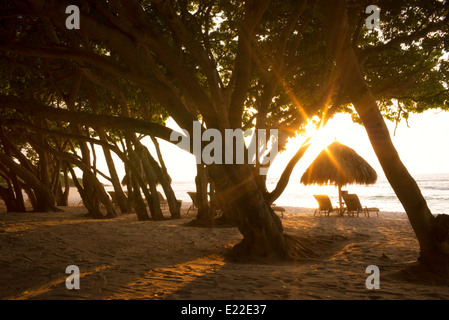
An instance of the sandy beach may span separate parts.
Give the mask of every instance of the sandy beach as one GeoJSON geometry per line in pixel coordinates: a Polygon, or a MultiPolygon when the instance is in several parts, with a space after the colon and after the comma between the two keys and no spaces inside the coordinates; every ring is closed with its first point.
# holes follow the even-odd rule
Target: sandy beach
{"type": "Polygon", "coordinates": [[[449,299],[449,287],[432,282],[418,283],[404,271],[404,267],[415,261],[418,255],[418,245],[405,214],[381,212],[379,217],[337,217],[313,216],[313,209],[287,207],[282,220],[286,233],[313,238],[333,236],[335,240],[315,259],[292,263],[242,263],[228,259],[226,252],[243,237],[236,228],[194,228],[183,225],[194,217],[194,213],[185,214],[190,203],[183,203],[182,219],[139,222],[134,214],[123,215],[111,220],[94,220],[85,216],[87,210],[81,206],[65,207],[62,213],[0,213],[0,300],[30,299],[49,299],[53,300],[72,299],[144,299],[221,300],[225,299],[256,300],[363,299],[449,299]],[[66,286],[66,267],[74,264],[80,269],[80,288],[68,290],[66,286]],[[380,271],[380,289],[366,289],[366,278],[371,275],[365,271],[368,265],[377,265],[380,271]]]}

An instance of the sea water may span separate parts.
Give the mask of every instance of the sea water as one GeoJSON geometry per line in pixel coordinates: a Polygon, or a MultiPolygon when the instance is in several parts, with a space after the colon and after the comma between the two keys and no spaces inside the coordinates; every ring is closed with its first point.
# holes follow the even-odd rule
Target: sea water
{"type": "MultiPolygon", "coordinates": [[[[376,207],[385,212],[404,212],[403,208],[390,185],[385,177],[379,177],[377,182],[372,185],[349,185],[342,188],[350,193],[355,193],[359,196],[362,206],[372,207],[376,207]]],[[[318,186],[316,185],[306,186],[302,184],[296,179],[291,178],[289,183],[283,193],[274,203],[279,206],[290,206],[297,207],[316,208],[317,204],[313,194],[328,194],[334,206],[338,206],[338,189],[334,186],[318,186]]],[[[443,174],[417,174],[413,176],[427,202],[430,209],[434,214],[449,213],[449,173],[443,174]]],[[[181,200],[191,202],[191,200],[187,193],[189,191],[195,191],[195,185],[193,181],[174,181],[173,188],[178,199],[181,200]]],[[[269,191],[273,190],[277,183],[277,179],[271,178],[267,180],[267,187],[269,191]]]]}

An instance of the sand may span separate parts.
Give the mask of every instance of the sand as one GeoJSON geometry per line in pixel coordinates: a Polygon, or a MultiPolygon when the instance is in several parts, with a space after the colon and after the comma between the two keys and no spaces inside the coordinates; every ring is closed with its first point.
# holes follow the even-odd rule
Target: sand
{"type": "Polygon", "coordinates": [[[85,216],[85,207],[75,205],[63,208],[63,213],[0,213],[0,300],[31,299],[94,299],[98,300],[121,299],[236,300],[309,300],[313,299],[342,300],[394,299],[435,300],[449,299],[449,287],[431,281],[417,282],[404,269],[418,258],[418,244],[405,214],[381,212],[379,217],[335,217],[313,216],[313,209],[288,207],[282,220],[286,233],[313,238],[332,236],[336,239],[323,249],[322,255],[310,260],[284,263],[243,263],[226,259],[226,252],[243,238],[236,228],[196,228],[182,226],[194,217],[194,213],[186,214],[189,203],[183,203],[182,219],[139,222],[134,214],[123,215],[111,220],[94,220],[85,216]],[[80,271],[79,289],[66,289],[66,267],[76,265],[80,271]],[[372,264],[380,267],[379,289],[368,289],[366,268],[372,264]]]}

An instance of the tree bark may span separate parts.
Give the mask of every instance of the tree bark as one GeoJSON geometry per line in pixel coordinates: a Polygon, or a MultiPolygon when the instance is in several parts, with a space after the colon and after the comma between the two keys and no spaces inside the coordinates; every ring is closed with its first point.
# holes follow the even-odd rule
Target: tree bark
{"type": "MultiPolygon", "coordinates": [[[[151,219],[147,212],[145,203],[142,198],[140,189],[141,191],[141,188],[147,201],[149,206],[151,206],[152,202],[151,196],[146,187],[147,186],[142,178],[141,171],[137,168],[141,168],[141,164],[140,159],[135,150],[133,150],[130,141],[126,138],[127,150],[129,161],[128,166],[130,170],[128,171],[130,184],[132,187],[132,191],[128,190],[128,197],[132,199],[132,204],[137,216],[140,221],[149,220],[151,219]]],[[[151,209],[150,212],[151,215],[151,209]]]]}
{"type": "Polygon", "coordinates": [[[197,215],[195,219],[188,223],[189,226],[210,227],[214,226],[215,213],[208,200],[207,188],[208,184],[208,178],[206,174],[206,169],[203,164],[196,164],[197,174],[195,178],[196,191],[196,195],[197,215]]]}
{"type": "Polygon", "coordinates": [[[11,187],[7,188],[0,186],[0,197],[4,202],[5,203],[7,212],[25,212],[24,208],[23,210],[22,210],[17,207],[16,200],[14,193],[11,187]]]}
{"type": "Polygon", "coordinates": [[[268,203],[264,198],[263,190],[261,190],[254,176],[254,171],[252,167],[248,165],[232,165],[230,164],[222,165],[215,164],[208,167],[209,174],[218,192],[226,199],[225,208],[230,213],[230,217],[243,235],[243,239],[240,243],[233,247],[232,252],[235,257],[242,258],[261,258],[271,260],[291,260],[300,259],[308,256],[310,248],[305,248],[298,239],[284,234],[282,224],[279,218],[268,203]]]}
{"type": "Polygon", "coordinates": [[[70,191],[70,189],[68,173],[67,165],[64,163],[62,165],[63,176],[64,178],[64,190],[62,195],[64,202],[68,204],[68,199],[70,191]]]}
{"type": "Polygon", "coordinates": [[[155,137],[151,137],[152,140],[155,146],[160,166],[159,166],[155,160],[149,157],[149,158],[158,177],[159,182],[164,190],[165,195],[168,203],[169,209],[172,219],[177,219],[181,217],[180,209],[181,211],[181,205],[178,201],[171,185],[171,178],[169,175],[163,159],[157,139],[155,137]]]}
{"type": "MultiPolygon", "coordinates": [[[[98,201],[98,206],[96,202],[88,201],[85,204],[89,211],[93,218],[99,219],[106,218],[113,218],[117,216],[117,215],[107,194],[103,186],[93,172],[91,167],[83,162],[82,160],[78,160],[75,156],[69,153],[65,152],[60,152],[49,148],[47,149],[62,160],[68,163],[72,163],[82,170],[83,174],[83,189],[84,193],[83,202],[84,202],[88,192],[94,192],[96,201],[98,201]],[[92,189],[86,189],[85,184],[85,179],[89,179],[92,189]],[[102,214],[99,204],[101,202],[106,210],[106,215],[102,214]],[[93,209],[91,211],[89,209],[93,209]]],[[[72,172],[72,177],[74,174],[72,172]]]]}
{"type": "Polygon", "coordinates": [[[40,181],[34,174],[15,162],[15,161],[6,155],[0,152],[0,162],[4,163],[11,171],[19,177],[27,184],[33,189],[36,196],[38,207],[32,209],[37,212],[44,212],[51,211],[56,212],[61,210],[56,207],[56,200],[53,193],[51,189],[40,181]]]}
{"type": "Polygon", "coordinates": [[[150,191],[150,200],[148,200],[148,204],[150,208],[152,219],[157,220],[163,220],[163,215],[160,206],[159,196],[157,192],[156,179],[156,174],[151,163],[150,164],[152,158],[148,151],[134,135],[130,135],[133,143],[136,149],[136,153],[139,158],[143,172],[146,177],[145,183],[149,185],[150,191]]]}
{"type": "Polygon", "coordinates": [[[57,206],[68,206],[68,199],[62,189],[62,184],[59,178],[54,188],[53,187],[53,192],[54,192],[57,204],[57,206]]]}
{"type": "Polygon", "coordinates": [[[349,24],[344,0],[324,0],[322,6],[324,25],[324,29],[329,47],[332,53],[345,90],[359,115],[367,132],[373,148],[388,180],[405,210],[419,242],[421,260],[432,261],[435,255],[443,254],[436,244],[433,235],[435,218],[431,213],[423,196],[417,184],[402,162],[392,142],[388,129],[376,103],[374,96],[365,81],[359,65],[358,60],[349,39],[349,24]]]}
{"type": "MultiPolygon", "coordinates": [[[[108,167],[110,174],[112,183],[115,193],[116,200],[122,214],[130,213],[130,209],[128,204],[128,200],[125,195],[121,186],[120,180],[117,173],[113,159],[111,153],[109,149],[103,146],[104,157],[108,167]]],[[[105,131],[103,127],[97,128],[97,132],[101,141],[107,142],[107,139],[105,131]]]]}
{"type": "Polygon", "coordinates": [[[280,196],[285,189],[288,184],[291,174],[294,168],[298,162],[302,157],[310,145],[310,139],[307,139],[301,146],[297,152],[290,160],[283,172],[274,190],[268,194],[267,200],[271,204],[280,196]]]}

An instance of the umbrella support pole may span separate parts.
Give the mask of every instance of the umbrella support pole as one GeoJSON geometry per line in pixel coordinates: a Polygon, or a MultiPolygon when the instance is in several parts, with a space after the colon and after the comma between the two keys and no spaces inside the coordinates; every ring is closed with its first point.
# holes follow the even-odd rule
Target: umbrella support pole
{"type": "Polygon", "coordinates": [[[342,201],[341,186],[342,188],[341,184],[338,184],[338,189],[339,205],[339,212],[340,216],[343,216],[343,210],[342,201]]]}

